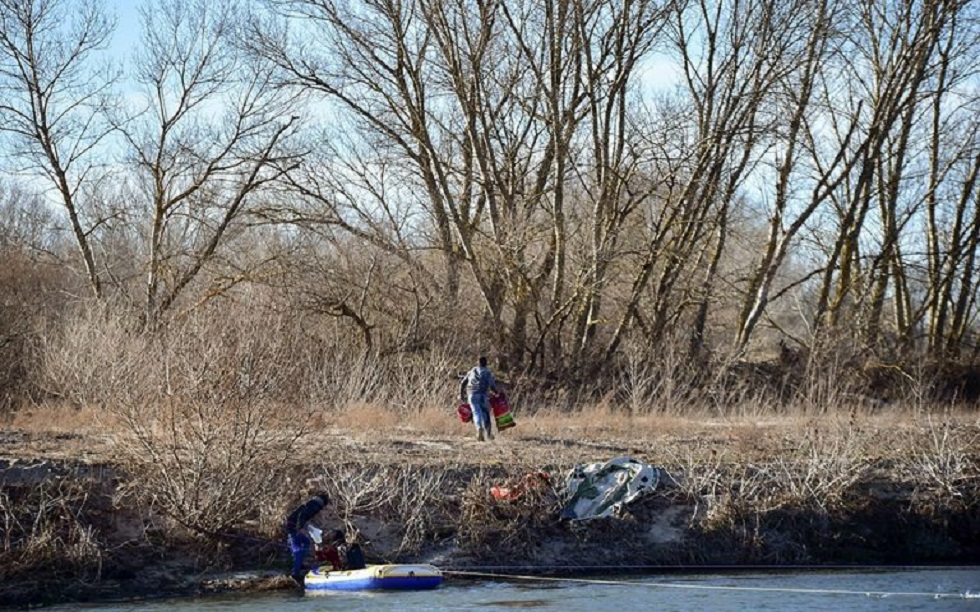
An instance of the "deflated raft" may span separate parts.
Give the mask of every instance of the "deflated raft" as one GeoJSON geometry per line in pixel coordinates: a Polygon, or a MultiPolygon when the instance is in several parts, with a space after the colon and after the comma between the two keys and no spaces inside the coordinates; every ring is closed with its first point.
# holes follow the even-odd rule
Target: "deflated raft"
{"type": "Polygon", "coordinates": [[[307,573],[304,583],[306,590],[318,591],[323,590],[422,590],[433,589],[439,586],[444,579],[440,569],[428,564],[385,564],[383,565],[372,565],[356,570],[336,570],[328,571],[315,568],[307,573]]]}

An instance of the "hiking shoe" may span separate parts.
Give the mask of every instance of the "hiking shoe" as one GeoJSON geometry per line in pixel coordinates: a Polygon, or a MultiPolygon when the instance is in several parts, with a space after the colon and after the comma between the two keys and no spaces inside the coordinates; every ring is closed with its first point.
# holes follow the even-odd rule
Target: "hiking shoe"
{"type": "Polygon", "coordinates": [[[491,428],[487,428],[486,431],[486,435],[488,440],[493,440],[494,436],[493,432],[491,428]]]}
{"type": "Polygon", "coordinates": [[[478,441],[484,441],[484,431],[483,429],[479,429],[478,432],[477,437],[478,441]]]}

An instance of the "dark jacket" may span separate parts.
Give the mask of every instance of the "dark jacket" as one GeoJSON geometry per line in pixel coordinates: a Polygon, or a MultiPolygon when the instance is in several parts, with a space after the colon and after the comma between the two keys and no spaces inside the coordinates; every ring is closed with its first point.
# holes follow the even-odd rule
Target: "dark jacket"
{"type": "Polygon", "coordinates": [[[315,496],[292,511],[287,517],[283,525],[283,530],[288,534],[293,534],[304,526],[310,520],[325,507],[326,501],[321,497],[315,496]]]}
{"type": "Polygon", "coordinates": [[[349,570],[363,569],[366,565],[361,547],[356,543],[342,545],[342,553],[344,560],[344,569],[349,570]]]}

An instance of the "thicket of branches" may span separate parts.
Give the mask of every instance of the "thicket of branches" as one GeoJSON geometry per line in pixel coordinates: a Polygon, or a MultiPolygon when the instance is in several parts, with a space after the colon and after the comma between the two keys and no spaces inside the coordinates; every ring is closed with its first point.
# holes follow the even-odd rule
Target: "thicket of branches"
{"type": "Polygon", "coordinates": [[[662,388],[666,378],[691,387],[725,387],[736,364],[775,356],[802,372],[856,372],[867,387],[903,380],[975,366],[980,355],[977,255],[980,230],[977,177],[980,164],[978,5],[960,0],[740,0],[542,0],[355,0],[149,0],[138,23],[116,23],[102,0],[0,0],[0,301],[0,400],[9,408],[26,397],[91,395],[94,362],[122,376],[112,384],[139,385],[121,366],[135,342],[155,347],[187,326],[204,325],[218,338],[230,332],[221,319],[252,321],[257,304],[277,322],[266,331],[290,336],[290,363],[313,364],[342,352],[358,368],[380,359],[444,360],[487,352],[505,377],[533,376],[567,385],[598,381],[632,388],[662,388]],[[114,346],[78,362],[75,386],[65,376],[85,333],[114,338],[114,346]],[[119,27],[142,32],[125,58],[109,43],[119,27]]]}

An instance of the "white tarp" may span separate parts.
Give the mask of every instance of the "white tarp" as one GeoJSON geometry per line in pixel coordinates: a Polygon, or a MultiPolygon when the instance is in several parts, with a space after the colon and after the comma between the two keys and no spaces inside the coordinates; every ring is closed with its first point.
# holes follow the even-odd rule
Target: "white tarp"
{"type": "Polygon", "coordinates": [[[625,505],[656,489],[661,477],[660,469],[628,457],[619,457],[603,463],[577,465],[569,476],[566,491],[567,501],[562,512],[562,517],[573,520],[580,520],[607,517],[612,515],[625,505]]]}
{"type": "Polygon", "coordinates": [[[313,541],[317,544],[322,544],[322,530],[312,523],[308,523],[306,528],[310,535],[313,541]]]}

